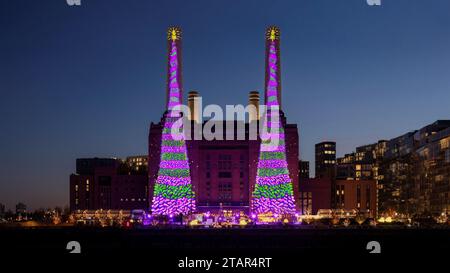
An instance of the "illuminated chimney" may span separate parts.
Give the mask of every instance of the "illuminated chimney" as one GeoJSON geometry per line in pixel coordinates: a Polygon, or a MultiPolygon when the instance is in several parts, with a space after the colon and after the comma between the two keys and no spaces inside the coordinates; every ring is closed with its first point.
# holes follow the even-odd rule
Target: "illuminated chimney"
{"type": "Polygon", "coordinates": [[[267,28],[266,33],[266,63],[265,86],[265,93],[264,95],[265,103],[268,107],[273,106],[279,106],[280,109],[282,109],[281,104],[281,76],[280,53],[280,30],[277,26],[272,26],[267,28]]]}
{"type": "Polygon", "coordinates": [[[249,122],[256,121],[254,120],[259,120],[259,92],[257,91],[253,91],[249,92],[249,105],[253,105],[256,109],[256,113],[251,111],[249,113],[249,122]]]}
{"type": "Polygon", "coordinates": [[[199,99],[200,97],[198,92],[196,91],[190,91],[188,95],[188,108],[189,106],[191,116],[188,118],[191,120],[193,120],[197,122],[198,124],[200,121],[199,103],[199,99]]]}

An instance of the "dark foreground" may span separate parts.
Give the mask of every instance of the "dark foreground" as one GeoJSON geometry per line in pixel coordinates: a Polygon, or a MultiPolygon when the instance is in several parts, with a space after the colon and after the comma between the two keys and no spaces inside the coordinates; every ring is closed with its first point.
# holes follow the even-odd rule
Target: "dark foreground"
{"type": "Polygon", "coordinates": [[[183,252],[224,251],[242,252],[255,251],[270,252],[276,250],[294,250],[298,252],[329,252],[344,251],[350,253],[367,253],[366,244],[370,241],[378,241],[382,247],[382,253],[394,253],[399,250],[406,251],[429,251],[435,249],[450,250],[450,229],[417,229],[395,228],[360,229],[297,229],[281,228],[247,229],[124,229],[95,228],[30,228],[0,229],[0,239],[3,247],[13,251],[38,250],[55,253],[66,253],[66,244],[70,241],[78,241],[81,245],[85,254],[128,252],[147,250],[165,250],[169,249],[174,252],[185,253],[183,252]]]}
{"type": "Polygon", "coordinates": [[[81,255],[149,255],[173,269],[179,269],[179,261],[187,259],[211,259],[220,263],[216,266],[222,266],[221,258],[234,257],[272,258],[272,269],[291,263],[295,263],[295,258],[313,255],[323,257],[329,256],[352,257],[395,256],[399,254],[450,254],[450,229],[407,229],[403,228],[391,229],[291,229],[287,228],[253,229],[130,229],[86,228],[45,228],[27,229],[0,229],[0,240],[2,244],[2,252],[8,253],[35,254],[70,254],[66,248],[68,241],[76,241],[80,243],[81,249],[81,255]],[[381,247],[381,254],[370,254],[366,244],[371,241],[377,241],[381,247]]]}

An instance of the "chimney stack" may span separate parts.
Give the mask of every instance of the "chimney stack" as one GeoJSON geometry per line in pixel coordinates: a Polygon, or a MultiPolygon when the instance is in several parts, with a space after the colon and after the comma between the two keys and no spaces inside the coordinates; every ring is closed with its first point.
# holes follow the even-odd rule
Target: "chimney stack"
{"type": "Polygon", "coordinates": [[[197,122],[198,124],[200,121],[199,102],[200,95],[199,94],[197,91],[190,91],[188,94],[188,108],[189,106],[191,117],[190,115],[189,120],[192,120],[197,122]]]}
{"type": "Polygon", "coordinates": [[[249,122],[259,120],[259,92],[257,91],[253,91],[249,92],[249,105],[253,105],[256,109],[256,113],[251,111],[249,114],[249,122]]]}

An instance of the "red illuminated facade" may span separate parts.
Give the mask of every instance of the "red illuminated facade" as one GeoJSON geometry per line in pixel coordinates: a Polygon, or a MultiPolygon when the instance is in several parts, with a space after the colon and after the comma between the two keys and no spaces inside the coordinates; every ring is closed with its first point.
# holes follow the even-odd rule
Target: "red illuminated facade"
{"type": "MultiPolygon", "coordinates": [[[[252,193],[255,183],[260,143],[260,140],[249,140],[248,133],[249,124],[246,122],[246,140],[226,140],[225,135],[222,140],[186,140],[193,188],[196,194],[196,203],[198,211],[212,211],[220,209],[227,209],[248,211],[252,193]]],[[[296,124],[287,124],[285,128],[286,136],[286,151],[289,171],[294,187],[295,197],[298,201],[298,158],[299,154],[298,129],[296,124]]],[[[149,192],[153,193],[154,182],[157,177],[160,156],[159,149],[162,127],[161,122],[150,124],[149,137],[149,192]]],[[[224,126],[224,133],[227,127],[233,125],[229,123],[224,126]]]]}

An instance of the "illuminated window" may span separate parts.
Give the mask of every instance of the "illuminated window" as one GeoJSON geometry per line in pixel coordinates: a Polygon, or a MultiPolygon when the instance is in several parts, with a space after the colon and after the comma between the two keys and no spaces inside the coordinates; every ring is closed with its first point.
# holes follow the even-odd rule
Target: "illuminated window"
{"type": "Polygon", "coordinates": [[[440,146],[441,150],[442,150],[446,149],[450,147],[450,138],[447,138],[440,140],[440,146]]]}
{"type": "Polygon", "coordinates": [[[361,206],[361,185],[357,185],[357,208],[360,208],[361,206]]]}
{"type": "Polygon", "coordinates": [[[307,214],[312,213],[312,192],[301,192],[300,195],[300,199],[301,213],[303,214],[307,214]]]}

